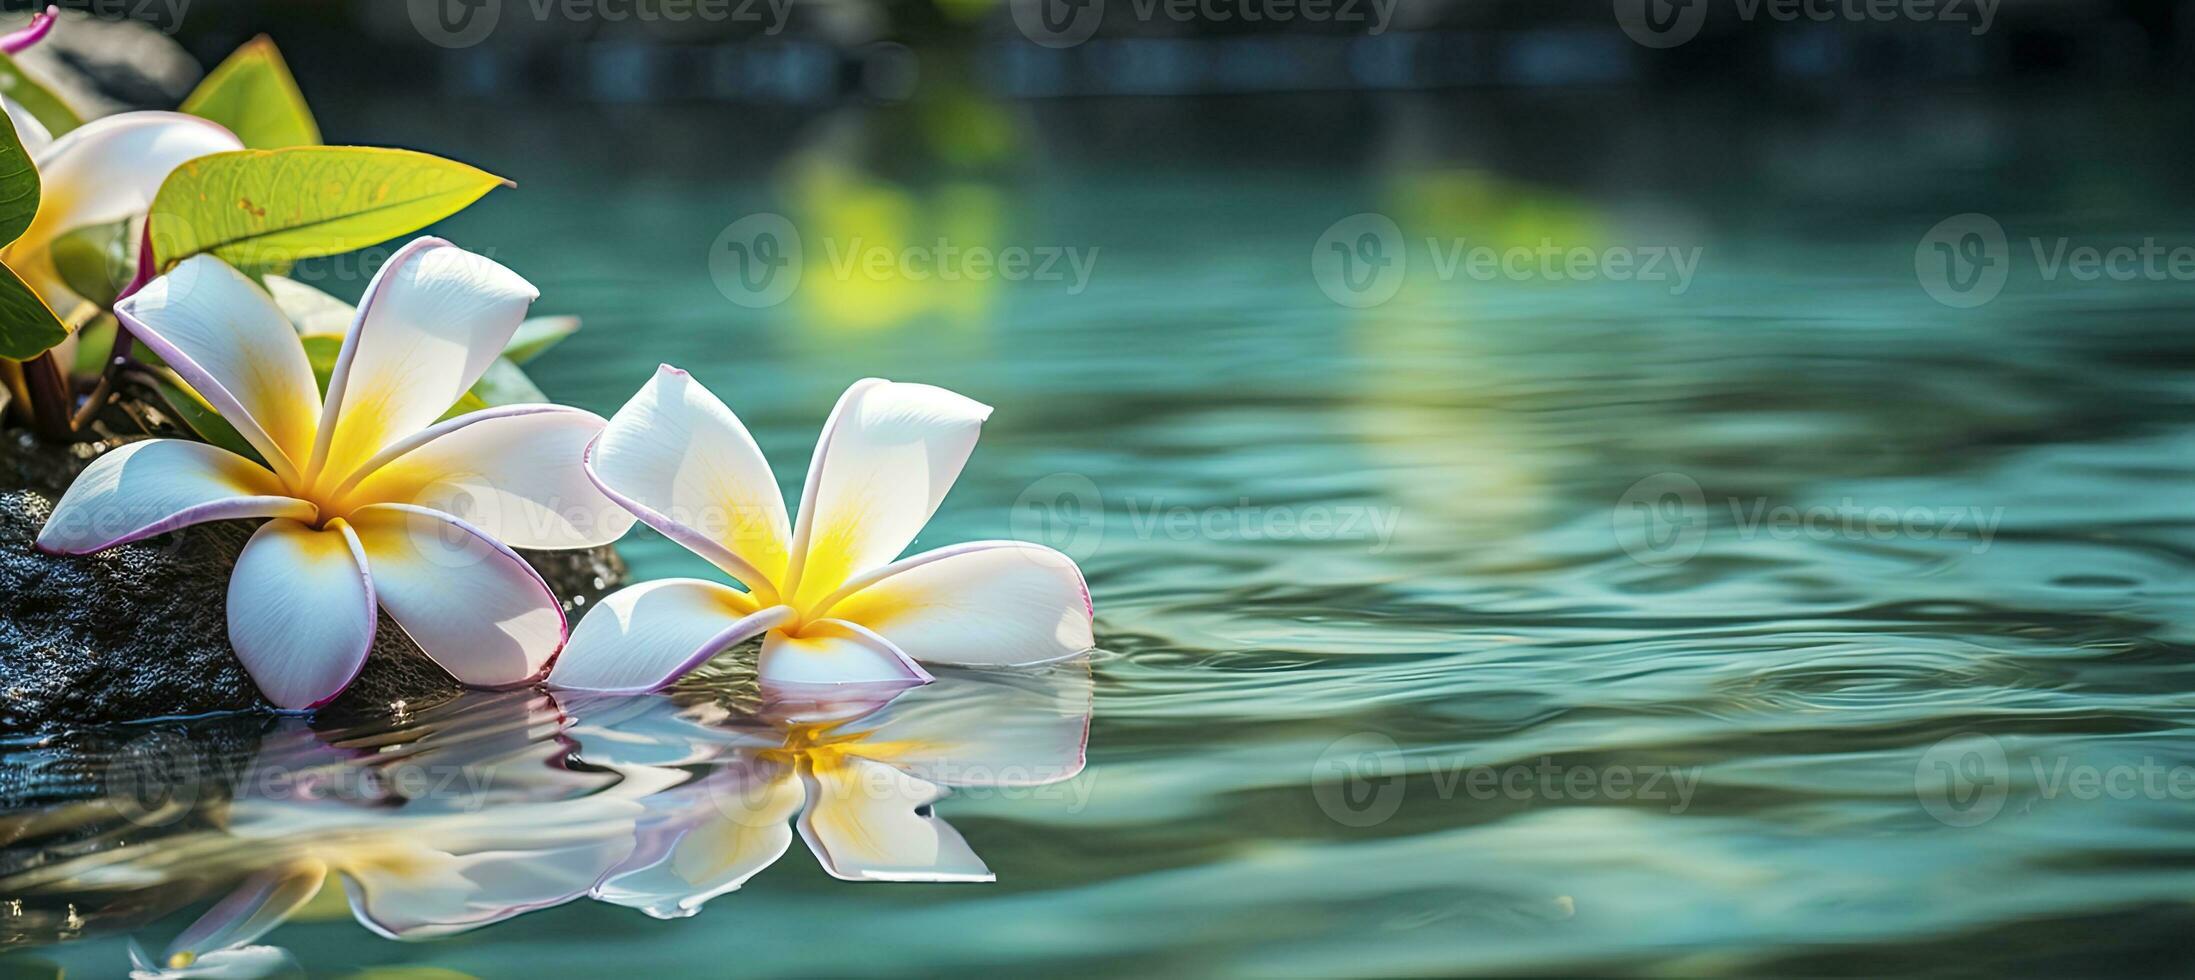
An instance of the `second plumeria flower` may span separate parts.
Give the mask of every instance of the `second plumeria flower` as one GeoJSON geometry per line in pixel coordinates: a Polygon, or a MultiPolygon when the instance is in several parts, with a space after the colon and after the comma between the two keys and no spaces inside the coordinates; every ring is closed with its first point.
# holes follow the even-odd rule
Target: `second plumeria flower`
{"type": "Polygon", "coordinates": [[[341,347],[324,399],[298,334],[265,290],[237,270],[209,256],[192,257],[116,306],[120,320],[219,411],[257,451],[264,464],[213,446],[177,439],[127,444],[93,461],[65,493],[36,543],[45,552],[87,554],[208,520],[269,517],[247,543],[232,573],[226,607],[231,643],[261,691],[280,708],[308,708],[333,700],[359,672],[373,642],[378,608],[386,610],[423,651],[462,682],[477,686],[509,686],[537,679],[567,634],[560,604],[536,572],[510,548],[582,548],[613,542],[633,520],[592,486],[579,464],[583,449],[605,424],[590,412],[550,405],[507,405],[436,422],[481,377],[509,341],[538,292],[510,269],[437,239],[422,238],[399,250],[372,280],[341,347]]]}
{"type": "Polygon", "coordinates": [[[1050,662],[1092,647],[1092,609],[1083,576],[1072,560],[1051,548],[1015,541],[978,541],[896,559],[933,515],[973,450],[989,407],[936,386],[866,379],[848,389],[831,414],[812,457],[797,517],[789,522],[774,474],[747,429],[716,396],[678,369],[665,366],[612,420],[588,453],[587,470],[602,488],[645,522],[747,586],[748,592],[700,579],[671,579],[640,584],[609,596],[582,620],[548,679],[555,686],[596,691],[640,691],[661,687],[725,649],[762,634],[759,676],[768,685],[803,685],[930,681],[920,662],[991,666],[1050,662]]]}

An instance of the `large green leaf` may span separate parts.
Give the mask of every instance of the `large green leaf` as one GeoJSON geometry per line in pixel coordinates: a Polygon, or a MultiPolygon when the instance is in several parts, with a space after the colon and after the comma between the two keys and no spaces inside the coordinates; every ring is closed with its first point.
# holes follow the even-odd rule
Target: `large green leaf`
{"type": "Polygon", "coordinates": [[[269,38],[261,36],[241,47],[209,74],[182,104],[180,111],[219,123],[233,132],[247,147],[265,149],[317,144],[322,140],[316,122],[282,56],[269,38]]]}
{"type": "Polygon", "coordinates": [[[18,63],[4,54],[0,54],[0,95],[17,102],[45,127],[52,136],[57,137],[81,125],[83,119],[53,92],[24,72],[18,63]]]}
{"type": "Polygon", "coordinates": [[[56,315],[29,285],[4,265],[0,265],[0,356],[16,360],[26,360],[54,347],[68,337],[68,331],[56,315]]]}
{"type": "Polygon", "coordinates": [[[37,212],[41,196],[39,175],[12,122],[4,113],[0,113],[0,245],[14,242],[29,228],[37,212]]]}
{"type": "Polygon", "coordinates": [[[507,180],[466,165],[409,150],[361,147],[294,147],[271,150],[247,150],[203,156],[176,169],[161,186],[150,211],[150,231],[160,269],[190,256],[209,252],[246,271],[281,269],[301,259],[342,253],[392,239],[456,213],[507,180]]]}

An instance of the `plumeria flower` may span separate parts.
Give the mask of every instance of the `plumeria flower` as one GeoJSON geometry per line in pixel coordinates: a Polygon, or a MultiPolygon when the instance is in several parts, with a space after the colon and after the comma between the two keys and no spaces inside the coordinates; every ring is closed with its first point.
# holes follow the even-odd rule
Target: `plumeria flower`
{"type": "Polygon", "coordinates": [[[190,440],[150,440],[119,447],[91,463],[66,492],[36,542],[41,551],[84,555],[212,519],[266,518],[236,561],[226,602],[231,644],[264,695],[279,708],[302,709],[330,702],[358,674],[374,638],[377,604],[438,664],[469,686],[511,686],[537,680],[567,634],[559,602],[533,568],[511,550],[583,548],[613,542],[633,521],[592,486],[578,463],[583,449],[605,424],[589,412],[552,405],[509,405],[436,422],[480,377],[506,345],[537,292],[511,270],[439,239],[423,238],[400,249],[374,277],[345,337],[323,400],[298,334],[260,285],[215,258],[195,256],[117,305],[119,320],[218,410],[258,452],[259,461],[190,440]]]}
{"type": "Polygon", "coordinates": [[[983,541],[952,546],[895,561],[937,509],[971,452],[991,408],[939,387],[868,379],[852,385],[836,404],[814,452],[796,519],[788,520],[775,477],[746,427],[713,393],[667,364],[613,419],[588,451],[586,470],[602,490],[652,527],[716,565],[748,590],[697,579],[657,580],[613,593],[580,622],[548,680],[555,687],[600,691],[644,691],[661,687],[722,651],[763,634],[759,674],[765,684],[925,683],[931,678],[920,662],[991,666],[1048,662],[1079,654],[1093,646],[1090,595],[1075,562],[1050,548],[1014,541],[983,541]]]}
{"type": "MultiPolygon", "coordinates": [[[[78,299],[64,284],[50,253],[55,240],[78,229],[144,216],[162,183],[176,167],[204,155],[244,149],[239,139],[217,123],[181,113],[152,111],[125,112],[92,120],[57,138],[18,102],[0,99],[19,139],[39,175],[41,194],[34,220],[20,238],[0,252],[0,259],[45,299],[63,312],[78,299]]],[[[0,37],[0,51],[12,56],[40,42],[54,26],[55,10],[51,7],[22,29],[0,37]]]]}
{"type": "Polygon", "coordinates": [[[646,798],[635,850],[593,892],[595,898],[667,919],[694,915],[713,897],[735,890],[789,851],[795,828],[827,873],[849,881],[978,882],[995,876],[964,839],[932,807],[951,788],[1038,787],[1071,779],[1084,769],[1092,686],[1086,665],[1033,675],[951,674],[912,692],[901,686],[849,685],[867,696],[837,696],[824,703],[772,704],[748,713],[714,703],[682,704],[661,696],[634,703],[568,703],[580,720],[571,731],[581,761],[645,780],[665,767],[707,764],[701,778],[646,798]]]}

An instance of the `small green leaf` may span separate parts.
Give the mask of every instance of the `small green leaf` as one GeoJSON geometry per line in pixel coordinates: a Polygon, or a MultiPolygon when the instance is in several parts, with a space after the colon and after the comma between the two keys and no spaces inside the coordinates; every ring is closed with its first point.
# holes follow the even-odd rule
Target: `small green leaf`
{"type": "Polygon", "coordinates": [[[502,354],[512,362],[522,365],[575,333],[581,326],[579,318],[574,316],[552,316],[529,319],[521,324],[502,354]]]}
{"type": "Polygon", "coordinates": [[[0,265],[0,356],[16,360],[27,360],[61,343],[68,335],[68,330],[37,293],[5,265],[0,265]]]}
{"type": "Polygon", "coordinates": [[[118,294],[134,278],[136,263],[130,253],[131,238],[128,221],[86,226],[55,239],[51,247],[51,257],[57,271],[69,289],[102,309],[111,309],[118,294]]]}
{"type": "Polygon", "coordinates": [[[302,259],[348,252],[414,231],[461,210],[506,181],[479,169],[415,151],[365,147],[291,147],[272,150],[247,150],[207,155],[178,167],[164,182],[150,210],[150,229],[159,266],[163,271],[182,259],[209,252],[248,272],[278,269],[302,259]]]}
{"type": "Polygon", "coordinates": [[[76,357],[70,368],[73,375],[79,377],[90,377],[98,375],[105,369],[107,360],[112,354],[117,325],[112,314],[103,313],[76,331],[76,357]]]}
{"type": "Polygon", "coordinates": [[[309,107],[275,44],[263,35],[241,47],[210,73],[182,104],[180,111],[219,123],[235,134],[247,147],[265,149],[318,144],[322,137],[309,107]]]}
{"type": "Polygon", "coordinates": [[[535,385],[518,364],[506,357],[500,357],[494,361],[468,394],[478,395],[484,407],[498,407],[507,405],[549,403],[550,399],[535,385]]]}
{"type": "Polygon", "coordinates": [[[11,120],[0,112],[0,244],[12,243],[28,229],[37,212],[41,196],[39,175],[11,120]]]}
{"type": "Polygon", "coordinates": [[[173,415],[204,441],[265,465],[264,460],[250,443],[206,402],[166,368],[156,368],[150,376],[154,386],[173,415]]]}
{"type": "Polygon", "coordinates": [[[82,125],[83,119],[53,92],[27,74],[16,61],[5,55],[0,55],[0,95],[17,102],[55,138],[82,125]]]}

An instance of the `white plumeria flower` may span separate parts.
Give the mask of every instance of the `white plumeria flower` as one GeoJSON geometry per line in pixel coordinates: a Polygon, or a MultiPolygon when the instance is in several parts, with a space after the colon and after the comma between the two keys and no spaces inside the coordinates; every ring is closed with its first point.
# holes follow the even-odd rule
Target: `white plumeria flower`
{"type": "Polygon", "coordinates": [[[895,560],[938,508],[969,456],[991,408],[939,387],[868,379],[856,383],[838,400],[814,452],[797,518],[789,523],[774,475],[746,427],[715,395],[668,364],[616,414],[588,451],[586,471],[604,491],[652,527],[718,566],[750,591],[692,578],[652,581],[613,593],[579,623],[548,680],[555,687],[600,691],[641,691],[659,688],[722,651],[763,633],[759,676],[765,684],[927,683],[923,662],[987,667],[1062,660],[1092,648],[1092,608],[1082,574],[1071,559],[1050,548],[1016,541],[978,541],[895,560]]]}
{"type": "Polygon", "coordinates": [[[567,634],[558,599],[513,548],[564,549],[604,545],[628,531],[633,520],[592,486],[579,464],[583,449],[605,423],[589,412],[553,405],[511,405],[435,422],[475,383],[507,344],[537,292],[523,278],[494,262],[431,237],[401,248],[372,280],[342,345],[324,401],[296,331],[263,288],[211,256],[194,257],[116,305],[120,320],[219,411],[258,452],[265,465],[208,444],[156,439],[122,446],[91,463],[63,496],[36,545],[49,553],[88,554],[199,522],[272,517],[250,539],[231,574],[227,610],[231,644],[267,699],[285,709],[313,708],[335,698],[359,672],[373,640],[378,603],[435,662],[469,686],[510,686],[536,680],[567,634]]]}

